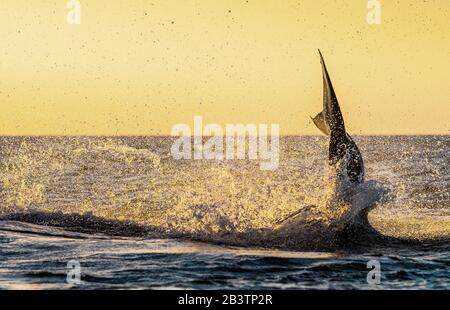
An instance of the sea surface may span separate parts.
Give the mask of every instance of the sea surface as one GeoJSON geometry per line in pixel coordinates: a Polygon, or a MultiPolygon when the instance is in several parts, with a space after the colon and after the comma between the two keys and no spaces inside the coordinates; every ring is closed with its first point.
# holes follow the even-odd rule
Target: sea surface
{"type": "Polygon", "coordinates": [[[281,136],[280,167],[272,171],[260,171],[260,160],[174,160],[170,153],[173,137],[0,137],[0,288],[7,289],[394,289],[450,289],[450,136],[354,136],[365,160],[366,182],[357,196],[357,204],[365,204],[364,211],[349,219],[353,206],[331,206],[325,202],[331,189],[326,177],[328,141],[325,137],[303,136],[281,136]]]}

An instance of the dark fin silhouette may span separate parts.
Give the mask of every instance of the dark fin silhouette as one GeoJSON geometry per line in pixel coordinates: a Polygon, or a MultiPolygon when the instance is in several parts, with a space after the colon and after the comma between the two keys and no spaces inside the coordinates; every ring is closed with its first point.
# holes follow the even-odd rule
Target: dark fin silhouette
{"type": "Polygon", "coordinates": [[[362,183],[364,179],[364,168],[362,156],[356,144],[346,132],[345,126],[343,118],[336,95],[321,52],[319,51],[322,66],[323,78],[323,111],[318,114],[313,120],[315,124],[322,132],[330,137],[329,146],[329,161],[332,166],[348,155],[349,160],[346,164],[346,171],[351,181],[358,183],[362,183]]]}
{"type": "Polygon", "coordinates": [[[326,122],[324,117],[323,112],[319,112],[314,118],[311,118],[314,123],[319,130],[323,133],[328,136],[330,135],[330,130],[326,122]]]}
{"type": "Polygon", "coordinates": [[[320,50],[319,51],[323,73],[323,113],[325,120],[329,127],[331,132],[335,132],[341,135],[345,135],[345,127],[344,122],[339,105],[332,83],[327,70],[326,65],[320,50]]]}
{"type": "Polygon", "coordinates": [[[321,112],[324,124],[327,125],[330,138],[329,151],[329,160],[333,164],[342,159],[345,154],[346,148],[347,136],[344,122],[337,98],[322,55],[319,49],[319,53],[321,61],[323,74],[323,111],[321,112]]]}

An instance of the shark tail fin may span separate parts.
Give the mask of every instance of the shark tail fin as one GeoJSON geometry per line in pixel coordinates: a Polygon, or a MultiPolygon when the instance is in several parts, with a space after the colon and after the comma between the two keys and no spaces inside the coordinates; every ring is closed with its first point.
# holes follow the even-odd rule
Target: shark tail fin
{"type": "Polygon", "coordinates": [[[312,120],[318,129],[323,133],[328,136],[330,135],[330,129],[325,120],[324,114],[323,111],[319,113],[313,118],[311,117],[312,120]]]}

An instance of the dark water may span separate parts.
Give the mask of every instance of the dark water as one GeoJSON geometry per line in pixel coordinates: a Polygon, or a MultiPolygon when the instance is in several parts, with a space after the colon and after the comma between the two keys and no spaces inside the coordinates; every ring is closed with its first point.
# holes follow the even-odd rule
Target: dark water
{"type": "Polygon", "coordinates": [[[330,189],[325,177],[327,142],[323,137],[282,137],[281,142],[280,168],[274,171],[260,171],[258,161],[174,161],[169,154],[172,139],[160,137],[106,138],[0,138],[0,167],[0,287],[7,288],[189,288],[347,289],[354,288],[449,289],[450,219],[449,136],[418,137],[355,137],[364,157],[368,185],[358,203],[373,203],[367,220],[353,230],[344,232],[340,222],[347,209],[326,209],[324,202],[330,189]],[[82,285],[67,284],[68,262],[73,260],[80,263],[82,285]],[[376,261],[380,264],[381,284],[368,284],[368,261],[376,261]],[[286,229],[277,225],[280,220],[299,209],[306,211],[286,229]],[[383,199],[375,201],[370,198],[378,188],[383,188],[383,199]]]}

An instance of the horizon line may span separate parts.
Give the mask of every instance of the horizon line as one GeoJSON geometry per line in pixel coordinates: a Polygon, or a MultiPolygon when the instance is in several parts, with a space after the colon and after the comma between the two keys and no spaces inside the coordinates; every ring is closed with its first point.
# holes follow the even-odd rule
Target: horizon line
{"type": "MultiPolygon", "coordinates": [[[[182,137],[181,135],[161,134],[0,134],[0,137],[113,137],[176,137],[182,137]]],[[[399,136],[450,136],[450,133],[414,133],[410,134],[396,133],[390,134],[352,134],[352,136],[358,137],[376,137],[399,136]]],[[[325,135],[321,134],[280,134],[279,137],[326,137],[325,135]]],[[[203,137],[212,137],[216,135],[203,135],[203,137]]],[[[193,135],[186,135],[189,137],[198,137],[193,135]]],[[[221,136],[226,137],[226,134],[221,136]]],[[[247,133],[245,136],[249,136],[247,133]]],[[[270,136],[269,134],[266,136],[270,136]]]]}

